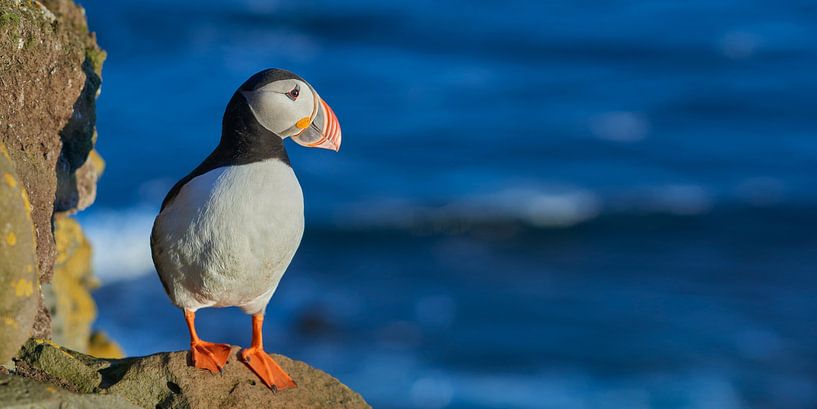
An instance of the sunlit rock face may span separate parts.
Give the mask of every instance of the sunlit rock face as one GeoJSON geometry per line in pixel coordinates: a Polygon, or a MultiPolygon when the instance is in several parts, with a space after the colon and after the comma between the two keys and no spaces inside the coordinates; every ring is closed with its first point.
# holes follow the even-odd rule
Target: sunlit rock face
{"type": "Polygon", "coordinates": [[[0,259],[0,297],[0,363],[6,362],[28,336],[53,337],[79,350],[87,350],[90,337],[90,325],[95,316],[95,306],[89,292],[94,284],[91,274],[91,249],[78,225],[68,216],[89,206],[96,196],[96,183],[104,167],[102,159],[93,149],[96,140],[95,123],[95,102],[99,92],[101,67],[106,54],[97,46],[93,33],[89,33],[83,9],[69,0],[22,1],[16,0],[0,0],[0,145],[4,146],[1,173],[11,175],[4,180],[0,206],[0,230],[13,230],[14,239],[4,243],[0,253],[9,252],[0,259]],[[11,299],[5,295],[12,290],[11,299]]]}
{"type": "Polygon", "coordinates": [[[39,299],[37,260],[34,231],[31,216],[31,207],[24,188],[15,171],[4,145],[0,144],[0,363],[8,361],[27,338],[33,325],[39,299]]]}
{"type": "Polygon", "coordinates": [[[87,352],[91,332],[90,327],[96,316],[96,306],[90,292],[96,285],[91,266],[91,247],[84,235],[79,224],[71,217],[58,216],[55,221],[55,236],[57,248],[57,257],[53,276],[50,284],[43,286],[43,290],[49,309],[52,313],[52,340],[69,348],[83,352],[87,352]]]}

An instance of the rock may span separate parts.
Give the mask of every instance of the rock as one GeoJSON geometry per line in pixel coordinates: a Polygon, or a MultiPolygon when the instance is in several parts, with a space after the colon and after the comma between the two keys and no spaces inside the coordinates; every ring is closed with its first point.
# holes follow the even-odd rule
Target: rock
{"type": "Polygon", "coordinates": [[[89,96],[95,97],[100,79],[94,70],[91,56],[100,53],[93,36],[87,31],[82,10],[70,1],[45,1],[46,9],[38,2],[26,1],[0,0],[0,122],[0,142],[5,143],[23,184],[30,196],[34,225],[36,230],[40,271],[44,282],[50,278],[55,249],[51,232],[51,221],[55,201],[66,202],[65,198],[56,198],[57,179],[79,168],[89,153],[93,138],[94,116],[87,111],[93,109],[89,96]],[[61,158],[65,165],[57,166],[61,158]]]}
{"type": "Polygon", "coordinates": [[[52,282],[43,286],[43,292],[50,311],[52,324],[52,340],[71,349],[87,353],[91,332],[91,325],[97,314],[95,303],[90,293],[98,284],[92,273],[92,258],[91,247],[77,221],[67,216],[57,216],[55,222],[55,234],[57,254],[52,282]]]}
{"type": "MultiPolygon", "coordinates": [[[[73,392],[81,392],[120,397],[139,407],[150,409],[159,408],[251,408],[263,403],[263,408],[327,408],[370,408],[363,398],[331,376],[304,363],[279,355],[274,355],[275,360],[299,383],[297,388],[274,393],[263,385],[236,357],[239,348],[234,347],[229,361],[220,375],[188,366],[188,351],[163,353],[142,357],[119,359],[99,359],[68,350],[47,342],[33,340],[28,342],[17,359],[15,373],[20,376],[51,384],[73,392]]],[[[4,390],[0,387],[0,401],[5,401],[4,390]]]]}
{"type": "Polygon", "coordinates": [[[102,331],[94,331],[91,335],[87,353],[95,357],[102,358],[114,358],[116,359],[124,357],[124,353],[119,345],[108,337],[107,334],[102,331]]]}
{"type": "MultiPolygon", "coordinates": [[[[95,139],[95,100],[99,91],[101,66],[106,54],[97,46],[93,32],[89,33],[83,9],[70,0],[47,0],[41,1],[0,0],[0,142],[6,146],[21,187],[28,192],[31,205],[31,218],[36,241],[37,269],[40,284],[50,282],[57,256],[52,224],[55,212],[73,213],[90,205],[96,194],[96,182],[104,164],[93,150],[95,139]]],[[[52,331],[48,309],[41,301],[32,330],[35,335],[45,337],[52,331]]],[[[54,298],[48,298],[50,309],[61,303],[54,298]]],[[[36,298],[41,299],[39,287],[35,287],[36,298]]]]}
{"type": "Polygon", "coordinates": [[[37,268],[38,264],[34,232],[31,216],[31,209],[26,192],[13,167],[5,147],[0,142],[0,363],[6,362],[12,358],[20,347],[30,335],[39,302],[39,289],[37,268]]]}
{"type": "Polygon", "coordinates": [[[102,379],[100,374],[96,371],[96,367],[87,364],[52,342],[47,340],[33,339],[22,348],[15,363],[20,371],[27,370],[29,374],[47,375],[40,378],[55,380],[60,386],[65,386],[74,392],[89,393],[93,392],[102,379]]]}
{"type": "Polygon", "coordinates": [[[97,182],[104,170],[105,164],[102,158],[96,150],[92,150],[89,155],[87,161],[75,172],[75,177],[77,192],[77,199],[76,210],[83,210],[89,206],[95,201],[96,195],[97,182]]]}
{"type": "Polygon", "coordinates": [[[0,374],[0,400],[5,408],[48,409],[79,408],[139,409],[139,407],[118,396],[114,396],[73,393],[46,383],[27,378],[5,374],[0,374]]]}

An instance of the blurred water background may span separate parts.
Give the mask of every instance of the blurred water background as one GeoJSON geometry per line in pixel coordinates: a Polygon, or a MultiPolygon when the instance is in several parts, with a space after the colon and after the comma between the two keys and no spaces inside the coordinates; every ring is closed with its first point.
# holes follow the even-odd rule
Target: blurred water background
{"type": "MultiPolygon", "coordinates": [[[[265,333],[268,347],[328,371],[364,395],[376,408],[817,408],[817,228],[817,75],[817,4],[812,1],[773,2],[716,0],[652,1],[295,1],[84,0],[90,25],[109,54],[98,109],[99,149],[109,164],[95,205],[80,216],[95,246],[95,266],[104,286],[95,293],[101,312],[97,326],[109,332],[131,355],[183,349],[189,345],[182,317],[163,292],[150,262],[148,232],[166,190],[211,151],[218,139],[223,108],[237,86],[260,68],[283,67],[301,74],[328,100],[341,120],[345,139],[340,154],[287,145],[306,197],[307,228],[303,244],[269,307],[265,333]]],[[[204,339],[248,345],[250,320],[236,309],[202,311],[198,322],[204,339]]]]}

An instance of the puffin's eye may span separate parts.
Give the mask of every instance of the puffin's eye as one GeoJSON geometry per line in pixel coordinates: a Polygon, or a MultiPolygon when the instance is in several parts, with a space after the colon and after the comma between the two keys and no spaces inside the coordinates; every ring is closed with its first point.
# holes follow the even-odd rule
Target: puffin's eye
{"type": "Polygon", "coordinates": [[[300,91],[299,85],[296,84],[295,88],[290,91],[286,93],[287,97],[293,101],[294,101],[298,98],[300,91]]]}

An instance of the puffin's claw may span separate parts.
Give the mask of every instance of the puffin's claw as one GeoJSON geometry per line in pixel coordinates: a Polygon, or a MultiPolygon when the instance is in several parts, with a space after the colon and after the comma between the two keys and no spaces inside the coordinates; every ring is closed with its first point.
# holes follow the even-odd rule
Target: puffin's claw
{"type": "Polygon", "coordinates": [[[263,349],[255,347],[251,347],[241,351],[238,358],[255,373],[261,380],[264,384],[275,392],[283,390],[297,387],[296,383],[290,377],[263,349]]]}
{"type": "Polygon", "coordinates": [[[191,342],[191,360],[194,367],[208,370],[213,373],[221,372],[228,359],[231,350],[231,346],[227,344],[220,344],[203,341],[191,342]]]}

